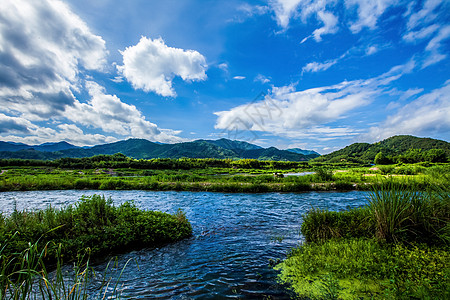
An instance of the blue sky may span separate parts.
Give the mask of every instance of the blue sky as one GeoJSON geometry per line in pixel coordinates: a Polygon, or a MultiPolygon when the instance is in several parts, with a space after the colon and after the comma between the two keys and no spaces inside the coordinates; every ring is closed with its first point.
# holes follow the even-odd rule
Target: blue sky
{"type": "Polygon", "coordinates": [[[355,142],[375,142],[394,135],[404,134],[450,140],[450,0],[402,1],[382,0],[312,1],[308,0],[230,1],[153,1],[73,0],[57,1],[3,0],[0,9],[0,140],[37,144],[64,140],[77,145],[95,145],[134,137],[167,143],[204,139],[230,138],[251,142],[265,147],[274,146],[282,149],[296,147],[327,153],[355,142]]]}

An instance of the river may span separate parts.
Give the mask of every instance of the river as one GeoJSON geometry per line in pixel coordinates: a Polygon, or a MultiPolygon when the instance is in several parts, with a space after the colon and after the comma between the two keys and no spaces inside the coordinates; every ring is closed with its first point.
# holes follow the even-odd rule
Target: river
{"type": "MultiPolygon", "coordinates": [[[[20,210],[44,208],[48,206],[59,207],[75,202],[83,195],[101,194],[112,198],[116,205],[133,199],[139,208],[174,213],[180,208],[185,212],[193,227],[193,237],[160,248],[144,249],[119,255],[118,260],[119,269],[131,258],[130,262],[125,269],[118,285],[124,298],[145,299],[289,299],[290,295],[287,289],[277,284],[276,278],[277,274],[269,264],[270,260],[283,260],[291,248],[299,244],[302,240],[300,233],[301,215],[312,207],[325,208],[338,211],[360,206],[366,203],[366,192],[343,192],[271,193],[257,194],[240,194],[197,192],[110,191],[60,191],[0,192],[0,210],[7,213],[16,207],[20,210]]],[[[94,266],[98,274],[104,273],[106,262],[94,266]]]]}

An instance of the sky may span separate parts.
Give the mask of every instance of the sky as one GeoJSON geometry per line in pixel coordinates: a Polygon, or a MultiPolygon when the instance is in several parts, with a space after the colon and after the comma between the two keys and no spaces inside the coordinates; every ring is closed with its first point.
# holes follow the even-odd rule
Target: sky
{"type": "Polygon", "coordinates": [[[376,142],[392,136],[407,134],[450,141],[450,0],[403,1],[383,0],[269,0],[265,1],[221,0],[123,0],[2,0],[0,7],[0,140],[30,144],[65,141],[80,146],[89,146],[133,138],[142,138],[161,143],[172,143],[196,140],[225,138],[245,141],[265,147],[310,149],[325,154],[357,142],[376,142]]]}

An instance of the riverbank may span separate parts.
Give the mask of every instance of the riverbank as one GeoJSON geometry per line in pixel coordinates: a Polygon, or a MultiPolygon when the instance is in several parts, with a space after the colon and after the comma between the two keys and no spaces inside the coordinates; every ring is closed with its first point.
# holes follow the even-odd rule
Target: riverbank
{"type": "Polygon", "coordinates": [[[340,212],[333,212],[314,208],[304,215],[301,230],[307,242],[293,249],[286,260],[276,266],[280,272],[279,281],[288,284],[298,297],[334,299],[448,299],[450,295],[450,236],[449,232],[450,212],[450,189],[435,188],[427,191],[409,190],[391,182],[386,187],[369,193],[369,203],[363,207],[340,212]]]}

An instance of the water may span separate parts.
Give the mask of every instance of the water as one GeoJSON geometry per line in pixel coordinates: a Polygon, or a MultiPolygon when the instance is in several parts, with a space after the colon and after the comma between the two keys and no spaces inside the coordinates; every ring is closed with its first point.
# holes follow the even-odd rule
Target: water
{"type": "MultiPolygon", "coordinates": [[[[123,266],[129,259],[133,259],[123,273],[119,283],[123,296],[135,299],[229,299],[290,299],[289,291],[276,283],[277,272],[268,264],[270,260],[284,259],[288,251],[302,241],[300,234],[301,215],[312,207],[327,208],[331,210],[342,210],[363,205],[366,201],[364,192],[316,192],[300,193],[232,194],[197,192],[101,191],[36,191],[31,192],[8,192],[0,193],[0,209],[5,212],[11,212],[16,205],[18,210],[44,208],[50,205],[57,207],[76,202],[83,195],[102,194],[113,199],[114,203],[119,204],[129,200],[134,200],[137,206],[143,209],[175,213],[179,207],[185,212],[193,227],[193,237],[156,249],[144,249],[118,255],[119,266],[123,266]]],[[[102,275],[107,263],[94,266],[98,273],[102,275]]]]}

